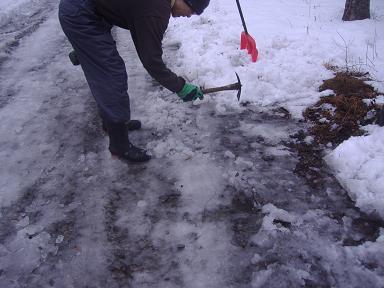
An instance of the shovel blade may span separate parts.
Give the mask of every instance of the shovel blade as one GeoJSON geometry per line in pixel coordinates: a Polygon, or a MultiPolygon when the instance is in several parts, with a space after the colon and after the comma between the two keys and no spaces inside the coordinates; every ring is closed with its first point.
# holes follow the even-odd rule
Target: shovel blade
{"type": "Polygon", "coordinates": [[[251,35],[247,34],[246,32],[242,32],[241,37],[240,49],[243,50],[243,49],[247,49],[249,55],[250,53],[252,61],[252,62],[256,62],[258,57],[258,51],[256,47],[256,42],[251,35]]]}
{"type": "Polygon", "coordinates": [[[248,44],[247,35],[244,31],[243,33],[242,31],[241,36],[240,49],[242,50],[247,48],[248,44]]]}

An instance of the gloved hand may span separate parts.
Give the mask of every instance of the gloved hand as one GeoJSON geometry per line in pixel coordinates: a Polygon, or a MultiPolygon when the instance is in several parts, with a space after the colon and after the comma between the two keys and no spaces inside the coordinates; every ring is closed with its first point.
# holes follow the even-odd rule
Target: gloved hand
{"type": "Polygon", "coordinates": [[[201,100],[205,99],[204,98],[202,90],[199,87],[189,83],[185,83],[184,87],[176,94],[184,101],[182,102],[184,102],[196,100],[198,98],[201,100]]]}

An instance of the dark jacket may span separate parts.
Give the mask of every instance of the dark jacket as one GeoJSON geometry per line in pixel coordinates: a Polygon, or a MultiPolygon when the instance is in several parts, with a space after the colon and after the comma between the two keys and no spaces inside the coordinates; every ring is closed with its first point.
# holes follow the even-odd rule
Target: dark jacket
{"type": "Polygon", "coordinates": [[[170,0],[93,0],[97,8],[98,13],[104,17],[106,21],[114,25],[130,30],[138,55],[144,67],[152,77],[158,81],[161,85],[174,92],[177,92],[181,90],[185,82],[183,78],[178,76],[166,67],[162,59],[163,50],[162,49],[162,42],[164,33],[167,29],[171,12],[171,5],[170,0]]]}

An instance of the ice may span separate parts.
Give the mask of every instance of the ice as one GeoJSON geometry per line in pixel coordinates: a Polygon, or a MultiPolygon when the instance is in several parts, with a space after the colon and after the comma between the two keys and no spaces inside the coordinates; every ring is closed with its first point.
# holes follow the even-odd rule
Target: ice
{"type": "Polygon", "coordinates": [[[375,103],[380,105],[384,105],[384,96],[382,95],[378,96],[375,100],[375,103]]]}
{"type": "Polygon", "coordinates": [[[262,257],[258,254],[257,253],[252,257],[251,262],[252,264],[256,264],[262,260],[262,257]]]}
{"type": "Polygon", "coordinates": [[[60,235],[56,238],[55,243],[57,244],[61,244],[64,240],[64,236],[62,235],[60,235]]]}
{"type": "Polygon", "coordinates": [[[241,157],[237,157],[235,161],[235,163],[238,167],[240,169],[249,169],[253,168],[254,165],[252,161],[249,161],[241,157]]]}
{"type": "Polygon", "coordinates": [[[232,159],[236,158],[236,157],[231,151],[227,150],[226,152],[225,150],[224,156],[232,159]]]}
{"type": "Polygon", "coordinates": [[[27,216],[23,218],[16,224],[16,228],[23,228],[29,225],[30,221],[29,217],[27,216]]]}
{"type": "Polygon", "coordinates": [[[218,202],[219,193],[222,189],[221,177],[222,173],[220,169],[214,165],[207,158],[195,158],[182,164],[183,168],[178,170],[177,178],[179,179],[176,184],[180,189],[182,199],[185,204],[189,204],[184,209],[188,212],[194,214],[201,212],[205,209],[209,209],[216,206],[218,202]],[[203,207],[200,203],[204,203],[203,207]]]}
{"type": "Polygon", "coordinates": [[[279,157],[280,156],[286,156],[290,155],[290,153],[286,148],[285,146],[281,146],[277,145],[276,147],[267,147],[267,149],[265,149],[265,153],[268,155],[271,155],[279,157]]]}
{"type": "MultiPolygon", "coordinates": [[[[236,90],[206,95],[203,102],[182,103],[175,94],[160,88],[141,67],[128,32],[120,29],[112,30],[119,50],[126,63],[133,117],[143,120],[143,129],[129,134],[133,143],[150,150],[154,157],[149,164],[129,165],[110,158],[107,136],[101,131],[97,109],[80,68],[69,64],[67,53],[72,49],[61,30],[57,17],[57,1],[39,0],[2,0],[0,4],[0,226],[0,286],[9,288],[30,287],[156,287],[160,288],[231,287],[383,287],[384,277],[383,231],[381,222],[361,212],[384,216],[383,191],[383,128],[371,125],[364,136],[354,137],[341,144],[325,158],[356,204],[352,202],[328,173],[324,189],[314,189],[295,173],[296,155],[282,144],[304,123],[298,123],[304,109],[333,91],[317,91],[323,80],[332,77],[333,73],[325,68],[324,64],[344,66],[347,59],[351,66],[366,58],[370,65],[363,65],[377,81],[371,81],[376,88],[383,90],[383,1],[371,0],[373,19],[353,22],[341,22],[345,1],[322,0],[267,1],[261,5],[256,1],[241,1],[249,32],[256,40],[260,54],[257,63],[252,63],[246,51],[238,49],[242,25],[233,0],[214,0],[201,17],[194,16],[189,19],[171,19],[164,41],[164,59],[172,70],[194,84],[208,88],[234,83],[238,72],[243,85],[240,103],[236,98],[236,90]],[[293,119],[281,119],[272,112],[281,107],[288,109],[293,119]],[[340,35],[347,41],[349,58],[345,59],[345,48],[340,35]]],[[[314,140],[308,136],[304,141],[310,145],[314,140]]],[[[334,107],[326,105],[321,108],[333,111],[334,107]]],[[[376,103],[384,102],[381,95],[376,103]]]]}
{"type": "Polygon", "coordinates": [[[268,215],[264,217],[261,230],[260,231],[264,230],[268,231],[277,230],[284,231],[288,231],[288,229],[284,227],[275,224],[273,220],[281,220],[285,221],[290,224],[297,222],[299,222],[295,224],[297,224],[301,221],[295,216],[282,209],[279,209],[272,204],[267,204],[262,207],[262,212],[268,215]]]}
{"type": "Polygon", "coordinates": [[[148,205],[146,201],[141,200],[141,201],[138,202],[137,205],[139,208],[144,208],[148,205]]]}
{"type": "Polygon", "coordinates": [[[273,270],[271,269],[267,269],[265,270],[261,270],[254,274],[252,282],[252,287],[254,288],[258,288],[265,287],[264,285],[266,281],[271,275],[273,270]]]}
{"type": "Polygon", "coordinates": [[[289,131],[285,130],[285,128],[281,127],[274,127],[269,124],[263,124],[261,123],[256,125],[254,124],[241,123],[241,129],[245,135],[252,136],[260,136],[265,139],[265,141],[271,144],[277,144],[283,139],[287,138],[289,134],[289,131]]]}

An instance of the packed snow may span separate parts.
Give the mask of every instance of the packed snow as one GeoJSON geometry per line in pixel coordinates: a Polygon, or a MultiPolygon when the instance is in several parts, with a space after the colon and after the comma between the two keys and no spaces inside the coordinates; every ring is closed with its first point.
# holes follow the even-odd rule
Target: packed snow
{"type": "Polygon", "coordinates": [[[340,145],[333,151],[328,154],[326,158],[327,162],[335,169],[336,174],[340,181],[351,194],[357,205],[367,212],[374,213],[379,213],[384,219],[384,128],[372,125],[365,128],[370,135],[357,137],[353,137],[340,145]]]}
{"type": "Polygon", "coordinates": [[[26,0],[15,0],[17,1],[11,0],[2,0],[0,4],[1,17],[5,17],[7,13],[8,14],[17,10],[23,4],[28,2],[32,2],[34,1],[26,0]]]}

